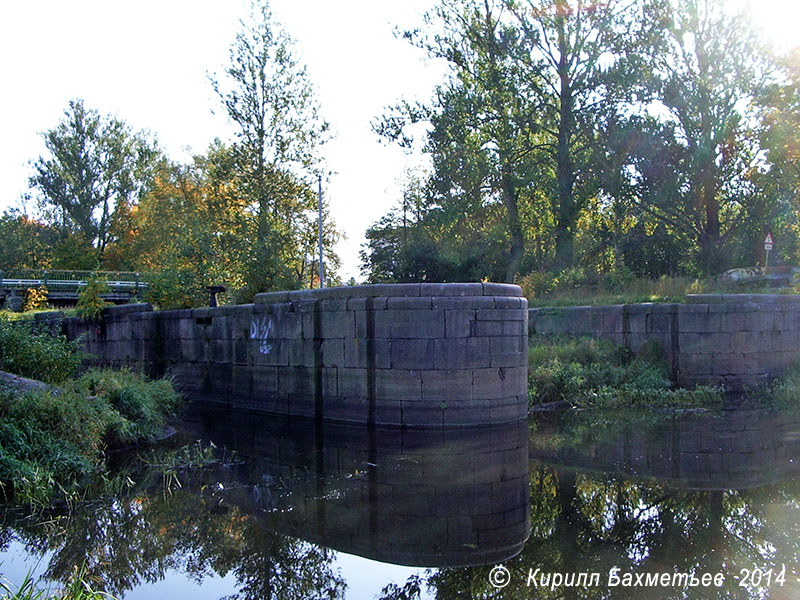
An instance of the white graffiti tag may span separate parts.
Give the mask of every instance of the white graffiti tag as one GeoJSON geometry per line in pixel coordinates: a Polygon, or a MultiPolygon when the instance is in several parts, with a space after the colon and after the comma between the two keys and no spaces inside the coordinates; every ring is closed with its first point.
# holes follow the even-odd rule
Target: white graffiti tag
{"type": "Polygon", "coordinates": [[[263,354],[270,354],[272,347],[268,340],[269,335],[273,328],[273,322],[271,318],[268,321],[266,317],[263,317],[259,320],[254,318],[251,322],[250,331],[250,339],[259,341],[259,352],[263,354]]]}

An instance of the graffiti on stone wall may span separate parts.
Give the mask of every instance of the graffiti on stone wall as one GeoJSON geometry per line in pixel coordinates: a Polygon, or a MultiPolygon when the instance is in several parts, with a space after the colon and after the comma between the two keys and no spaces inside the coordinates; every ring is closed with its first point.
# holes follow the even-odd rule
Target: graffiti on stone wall
{"type": "Polygon", "coordinates": [[[273,322],[271,318],[263,317],[259,319],[252,319],[250,327],[250,339],[259,341],[259,352],[262,354],[271,354],[272,346],[269,342],[269,336],[273,328],[273,322]]]}

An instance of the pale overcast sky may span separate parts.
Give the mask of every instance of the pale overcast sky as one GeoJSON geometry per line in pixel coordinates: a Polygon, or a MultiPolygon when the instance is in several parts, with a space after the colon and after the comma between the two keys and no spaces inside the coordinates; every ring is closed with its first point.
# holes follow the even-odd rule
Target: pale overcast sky
{"type": "MultiPolygon", "coordinates": [[[[45,151],[39,133],[58,124],[69,99],[83,98],[87,106],[118,116],[136,129],[150,130],[173,159],[186,161],[192,152],[202,153],[214,137],[231,140],[232,131],[209,84],[207,72],[221,72],[227,63],[228,51],[246,7],[242,0],[214,1],[188,0],[35,0],[27,1],[0,1],[0,79],[3,83],[0,117],[0,211],[16,204],[27,189],[28,163],[45,151]]],[[[398,148],[384,146],[370,130],[370,121],[402,97],[425,100],[442,77],[442,66],[425,61],[423,54],[392,35],[393,27],[421,26],[421,16],[436,0],[272,0],[273,15],[297,42],[295,48],[316,87],[323,115],[331,124],[337,137],[324,150],[328,168],[334,172],[326,192],[333,216],[347,238],[337,249],[345,264],[340,275],[360,279],[358,253],[365,229],[399,200],[403,171],[420,160],[406,157],[398,148]]],[[[800,0],[752,0],[754,20],[770,31],[772,39],[784,46],[799,42],[800,0]]]]}

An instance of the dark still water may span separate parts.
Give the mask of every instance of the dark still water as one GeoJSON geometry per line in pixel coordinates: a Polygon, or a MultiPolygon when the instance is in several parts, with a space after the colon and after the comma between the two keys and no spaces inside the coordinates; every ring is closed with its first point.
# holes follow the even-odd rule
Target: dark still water
{"type": "Polygon", "coordinates": [[[469,430],[405,430],[279,420],[259,415],[228,416],[210,413],[187,425],[174,446],[198,439],[214,443],[215,462],[187,467],[197,453],[151,456],[160,469],[122,468],[118,494],[36,517],[11,511],[4,513],[0,538],[0,572],[12,583],[20,583],[28,571],[55,583],[69,577],[76,565],[83,565],[91,579],[119,597],[136,598],[506,598],[800,598],[800,416],[795,412],[739,411],[720,414],[624,414],[588,412],[538,415],[532,424],[469,430]]]}

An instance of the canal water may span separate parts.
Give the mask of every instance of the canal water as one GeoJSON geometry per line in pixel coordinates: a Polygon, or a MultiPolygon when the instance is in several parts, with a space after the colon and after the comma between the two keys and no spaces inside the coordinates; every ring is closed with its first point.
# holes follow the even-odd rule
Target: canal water
{"type": "Polygon", "coordinates": [[[256,414],[223,415],[207,411],[183,426],[167,447],[143,456],[151,466],[119,456],[113,494],[34,516],[10,510],[3,513],[0,534],[0,574],[13,585],[30,573],[55,587],[81,565],[89,581],[120,598],[323,598],[382,599],[441,598],[781,598],[800,599],[800,415],[799,411],[741,410],[723,412],[633,413],[587,411],[537,414],[530,423],[496,428],[407,430],[278,419],[256,414]]]}

